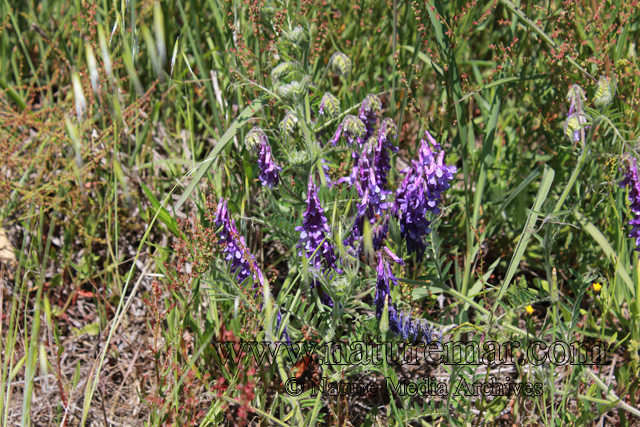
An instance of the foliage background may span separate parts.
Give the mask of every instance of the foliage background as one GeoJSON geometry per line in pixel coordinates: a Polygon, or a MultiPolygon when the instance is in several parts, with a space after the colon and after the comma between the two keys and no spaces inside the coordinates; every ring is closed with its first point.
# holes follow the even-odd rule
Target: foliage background
{"type": "MultiPolygon", "coordinates": [[[[202,0],[33,2],[4,0],[0,33],[0,222],[2,339],[0,415],[3,425],[86,424],[227,424],[419,425],[504,425],[508,423],[554,425],[631,425],[637,421],[640,312],[638,262],[627,224],[630,217],[626,191],[618,188],[623,154],[636,156],[639,120],[638,1],[475,2],[202,0]],[[300,136],[294,149],[284,144],[276,130],[285,113],[281,105],[262,96],[271,86],[270,70],[287,59],[299,61],[315,82],[307,95],[314,109],[325,90],[339,97],[343,110],[358,105],[368,93],[381,94],[383,112],[400,125],[390,182],[399,182],[399,171],[414,157],[421,132],[428,128],[447,149],[447,162],[459,168],[431,241],[431,258],[396,271],[405,283],[393,293],[403,308],[440,326],[448,339],[481,340],[486,336],[509,340],[525,330],[526,339],[602,340],[610,346],[610,364],[599,368],[572,366],[518,372],[518,378],[534,378],[546,384],[541,398],[454,398],[428,401],[386,396],[377,401],[286,397],[280,387],[293,366],[220,366],[210,340],[264,338],[274,320],[269,308],[261,312],[248,289],[237,285],[220,261],[210,211],[221,196],[227,199],[241,233],[270,283],[272,297],[290,314],[285,322],[294,338],[362,339],[379,332],[371,306],[375,271],[363,260],[359,275],[335,291],[343,307],[332,311],[314,304],[316,295],[296,276],[305,268],[294,251],[302,206],[294,200],[305,197],[309,164],[296,171],[294,154],[306,149],[300,136]],[[569,182],[585,146],[565,137],[566,93],[573,83],[584,87],[590,107],[601,74],[617,79],[617,97],[592,129],[575,181],[569,182]],[[260,187],[255,159],[242,142],[254,123],[273,131],[269,136],[278,163],[285,167],[285,180],[273,192],[260,187]],[[349,76],[324,72],[333,52],[343,52],[353,61],[349,76]],[[294,27],[303,27],[308,44],[294,42],[294,27]]],[[[436,374],[451,378],[483,374],[470,369],[409,372],[384,367],[375,371],[353,368],[328,373],[336,378],[368,380],[436,374]]],[[[348,229],[348,189],[320,190],[333,231],[348,229]]],[[[348,173],[348,151],[335,150],[329,174],[334,180],[348,173]]]]}

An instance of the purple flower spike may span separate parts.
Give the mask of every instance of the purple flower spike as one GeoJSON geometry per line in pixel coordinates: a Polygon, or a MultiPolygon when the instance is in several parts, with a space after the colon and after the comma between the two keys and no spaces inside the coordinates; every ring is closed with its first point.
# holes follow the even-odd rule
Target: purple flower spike
{"type": "Polygon", "coordinates": [[[387,214],[381,224],[375,227],[372,232],[372,238],[373,248],[375,252],[381,249],[388,233],[389,225],[389,218],[387,214]]]}
{"type": "Polygon", "coordinates": [[[334,252],[334,248],[330,239],[330,228],[317,195],[317,190],[311,175],[308,187],[307,209],[303,216],[303,225],[295,228],[296,231],[300,231],[300,240],[296,246],[299,250],[299,256],[305,256],[311,259],[311,266],[317,270],[332,268],[340,272],[336,265],[337,258],[334,252]]]}
{"type": "Polygon", "coordinates": [[[381,101],[377,96],[373,94],[369,94],[363,101],[361,107],[359,111],[359,116],[360,120],[364,123],[366,132],[362,140],[367,141],[373,134],[374,130],[377,120],[377,116],[381,110],[381,101]]]}
{"type": "Polygon", "coordinates": [[[378,139],[376,147],[374,164],[379,182],[383,185],[387,185],[387,176],[391,168],[389,150],[395,153],[398,153],[398,148],[390,142],[391,137],[395,138],[397,135],[397,128],[393,120],[389,118],[385,118],[378,132],[378,139]]]}
{"type": "Polygon", "coordinates": [[[269,145],[267,136],[261,128],[256,125],[247,135],[245,138],[245,144],[249,150],[259,154],[258,165],[261,172],[259,178],[263,186],[265,186],[271,189],[272,188],[279,183],[279,173],[283,170],[274,163],[271,149],[269,145]]]}
{"type": "Polygon", "coordinates": [[[640,182],[638,177],[637,162],[636,158],[633,158],[631,162],[629,160],[624,171],[625,176],[624,180],[619,183],[620,188],[630,187],[628,197],[630,204],[630,210],[636,217],[632,219],[628,223],[633,226],[629,237],[637,238],[635,242],[636,246],[635,250],[640,252],[640,182]]]}
{"type": "Polygon", "coordinates": [[[430,134],[426,132],[427,140],[421,140],[421,146],[419,152],[418,160],[413,160],[411,166],[403,171],[407,175],[396,193],[396,200],[391,212],[400,220],[401,234],[406,240],[408,254],[416,253],[418,260],[422,260],[426,247],[423,237],[432,231],[429,227],[431,223],[427,218],[429,211],[436,215],[440,212],[438,205],[442,198],[442,193],[450,187],[449,181],[453,180],[454,175],[457,171],[456,166],[447,166],[444,162],[445,153],[430,134]]]}
{"type": "Polygon", "coordinates": [[[358,215],[367,217],[372,225],[375,221],[375,215],[382,215],[384,210],[388,209],[387,197],[391,192],[383,188],[383,185],[379,182],[380,176],[376,171],[374,164],[376,156],[377,141],[371,137],[364,148],[358,163],[356,179],[355,182],[358,193],[361,199],[358,208],[358,215]]]}
{"type": "Polygon", "coordinates": [[[379,260],[377,268],[377,274],[376,291],[374,299],[374,303],[376,307],[376,314],[378,318],[381,318],[384,307],[385,299],[390,297],[391,290],[390,287],[390,282],[398,286],[398,280],[392,273],[389,263],[379,252],[378,257],[379,260]]]}
{"type": "Polygon", "coordinates": [[[271,189],[272,188],[279,183],[279,173],[283,169],[274,163],[270,147],[268,144],[262,144],[260,151],[260,155],[258,159],[258,165],[261,171],[259,178],[263,186],[265,186],[271,189]]]}
{"type": "Polygon", "coordinates": [[[227,202],[221,197],[214,221],[218,227],[223,226],[219,234],[219,242],[223,247],[223,252],[226,254],[225,259],[231,262],[230,269],[232,273],[238,273],[238,280],[240,284],[249,277],[253,277],[255,287],[257,282],[264,286],[264,279],[260,270],[254,257],[249,251],[245,243],[244,237],[240,236],[236,228],[235,221],[229,217],[227,202]]]}
{"type": "MultiPolygon", "coordinates": [[[[345,182],[355,184],[360,198],[357,221],[351,235],[344,243],[358,254],[362,251],[361,247],[356,248],[356,243],[361,242],[363,229],[362,224],[364,217],[368,218],[371,224],[375,223],[376,217],[384,215],[384,211],[391,207],[387,201],[391,191],[385,189],[388,179],[388,173],[391,168],[389,150],[397,152],[398,148],[390,142],[390,137],[396,135],[396,127],[394,121],[388,118],[383,121],[380,129],[371,136],[365,145],[361,154],[354,163],[351,175],[340,179],[338,183],[345,182]]],[[[388,231],[388,217],[382,224],[374,229],[372,234],[373,246],[376,251],[381,248],[388,231]]]]}
{"type": "MultiPolygon", "coordinates": [[[[387,301],[389,313],[389,330],[403,339],[414,341],[419,338],[427,344],[431,343],[435,338],[439,339],[438,335],[431,329],[425,320],[412,319],[410,313],[398,312],[397,306],[391,302],[391,295],[390,282],[398,286],[398,281],[393,275],[388,261],[379,252],[378,257],[376,292],[374,300],[377,318],[381,319],[387,301]]],[[[387,248],[385,250],[393,260],[403,264],[402,260],[387,248]]]]}

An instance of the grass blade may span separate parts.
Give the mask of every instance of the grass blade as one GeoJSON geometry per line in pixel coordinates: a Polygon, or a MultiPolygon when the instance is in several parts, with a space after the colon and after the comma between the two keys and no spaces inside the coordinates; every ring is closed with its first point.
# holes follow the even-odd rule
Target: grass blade
{"type": "Polygon", "coordinates": [[[586,218],[583,214],[576,210],[574,210],[575,215],[582,226],[600,246],[607,257],[616,267],[616,271],[620,276],[627,286],[631,295],[635,297],[635,289],[631,278],[620,261],[619,258],[611,245],[606,238],[598,228],[586,218]]]}
{"type": "MultiPolygon", "coordinates": [[[[510,282],[513,278],[533,232],[533,227],[539,215],[531,211],[522,233],[514,254],[509,265],[506,275],[495,302],[492,310],[495,314],[500,301],[506,292],[510,282]]],[[[545,168],[539,189],[534,204],[533,211],[540,211],[546,199],[555,175],[555,171],[545,164],[545,168]]]]}

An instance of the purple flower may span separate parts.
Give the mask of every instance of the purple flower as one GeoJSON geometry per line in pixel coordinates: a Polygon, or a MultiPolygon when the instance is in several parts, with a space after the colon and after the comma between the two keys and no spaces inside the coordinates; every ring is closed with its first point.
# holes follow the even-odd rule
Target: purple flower
{"type": "Polygon", "coordinates": [[[453,175],[457,170],[455,166],[448,166],[444,164],[445,153],[427,130],[426,134],[427,140],[421,140],[421,146],[419,152],[418,160],[413,160],[410,167],[401,172],[406,174],[405,178],[396,193],[396,200],[391,212],[399,218],[401,232],[401,236],[405,238],[408,254],[416,253],[418,260],[422,260],[426,247],[423,237],[432,231],[429,227],[431,223],[427,218],[427,214],[431,212],[436,215],[440,212],[438,205],[441,201],[442,193],[450,187],[449,181],[453,180],[453,175]]]}
{"type": "MultiPolygon", "coordinates": [[[[389,330],[403,339],[415,341],[420,338],[428,344],[437,336],[429,326],[426,320],[422,320],[412,319],[410,313],[398,312],[397,305],[391,302],[391,295],[390,282],[398,286],[398,280],[393,275],[389,263],[379,251],[378,258],[376,292],[374,300],[377,318],[381,320],[384,309],[386,300],[389,312],[389,330]]],[[[396,262],[402,265],[405,263],[385,246],[384,251],[396,262]]]]}
{"type": "Polygon", "coordinates": [[[340,124],[334,136],[329,142],[334,146],[336,146],[338,141],[340,138],[342,134],[342,124],[340,124]]]}
{"type": "MultiPolygon", "coordinates": [[[[388,261],[383,256],[381,252],[378,252],[378,258],[376,291],[374,299],[374,303],[376,307],[376,314],[378,318],[381,318],[385,303],[385,299],[390,298],[390,282],[398,286],[398,280],[393,274],[388,261]]],[[[399,262],[402,266],[404,263],[401,259],[394,255],[394,261],[399,262]]],[[[392,252],[387,249],[388,254],[392,252]]],[[[391,326],[391,319],[390,324],[391,326]]]]}
{"type": "MultiPolygon", "coordinates": [[[[380,129],[371,136],[365,145],[362,152],[355,163],[350,176],[342,178],[337,182],[347,182],[351,185],[355,183],[360,199],[358,206],[358,213],[355,226],[349,238],[344,241],[345,245],[351,247],[350,253],[361,254],[362,246],[356,248],[356,243],[362,241],[363,223],[363,218],[367,217],[372,225],[375,221],[376,216],[382,216],[390,206],[387,200],[392,191],[385,189],[388,179],[388,173],[391,168],[389,150],[397,152],[398,148],[390,142],[390,136],[395,135],[396,127],[392,119],[387,118],[383,122],[380,129]]],[[[387,234],[388,228],[388,221],[385,224],[374,229],[372,237],[374,250],[378,250],[387,234]]]]}
{"type": "Polygon", "coordinates": [[[360,199],[358,206],[358,215],[367,217],[372,225],[375,221],[375,215],[383,215],[383,210],[388,209],[387,197],[391,192],[383,188],[383,184],[379,182],[382,174],[376,173],[375,162],[379,144],[378,145],[376,138],[371,137],[365,146],[359,160],[355,182],[360,199]]]}
{"type": "Polygon", "coordinates": [[[373,135],[374,130],[377,120],[377,116],[381,109],[381,101],[377,96],[373,94],[368,94],[365,98],[362,103],[361,107],[359,111],[359,117],[362,122],[365,126],[366,131],[363,140],[366,141],[373,135]]]}
{"type": "Polygon", "coordinates": [[[393,325],[390,315],[390,329],[398,335],[404,340],[416,341],[421,336],[423,341],[428,344],[440,338],[437,333],[430,328],[426,320],[412,319],[410,312],[401,312],[400,314],[395,316],[397,319],[397,325],[393,325]]]}
{"type": "Polygon", "coordinates": [[[383,247],[384,241],[388,233],[389,225],[389,218],[387,214],[380,225],[373,228],[372,234],[372,239],[373,247],[374,251],[378,251],[383,247]]]}
{"type": "Polygon", "coordinates": [[[249,277],[253,277],[255,287],[257,282],[264,286],[264,279],[260,270],[254,257],[249,251],[245,243],[244,237],[240,236],[236,228],[235,221],[229,217],[227,202],[221,197],[214,221],[218,227],[222,226],[219,236],[219,243],[223,246],[223,250],[226,260],[231,262],[230,270],[234,275],[237,271],[238,282],[241,283],[249,277]]]}
{"type": "Polygon", "coordinates": [[[633,158],[631,162],[629,160],[624,171],[625,177],[619,184],[620,188],[630,187],[628,197],[630,204],[630,210],[636,217],[632,219],[628,223],[633,226],[629,237],[633,237],[636,238],[636,251],[640,251],[640,182],[638,177],[637,162],[636,158],[633,158]]]}
{"type": "Polygon", "coordinates": [[[324,159],[321,159],[323,171],[324,171],[326,186],[330,188],[334,185],[329,175],[329,171],[330,169],[327,163],[328,163],[326,159],[322,158],[324,159]]]}
{"type": "Polygon", "coordinates": [[[272,188],[279,183],[279,173],[283,170],[274,163],[272,153],[269,145],[267,136],[261,128],[256,126],[248,133],[245,139],[245,144],[252,152],[259,152],[258,165],[261,172],[259,178],[263,186],[265,186],[271,189],[272,188]]]}
{"type": "Polygon", "coordinates": [[[336,266],[337,258],[330,240],[330,228],[317,195],[317,190],[312,177],[311,175],[308,187],[307,209],[303,216],[303,224],[295,228],[296,231],[300,231],[300,240],[296,246],[299,250],[299,256],[303,255],[311,259],[311,266],[317,270],[332,268],[340,271],[336,266]]]}
{"type": "Polygon", "coordinates": [[[271,189],[272,188],[279,183],[279,174],[282,170],[282,168],[276,165],[273,161],[271,150],[269,145],[265,143],[261,146],[260,153],[258,160],[258,165],[261,171],[259,178],[261,181],[262,185],[271,189]]]}
{"type": "Polygon", "coordinates": [[[397,127],[391,118],[385,118],[378,132],[378,138],[376,147],[374,165],[378,179],[381,185],[386,185],[388,173],[391,168],[389,150],[395,153],[399,152],[397,147],[390,142],[390,136],[397,137],[397,127]]]}

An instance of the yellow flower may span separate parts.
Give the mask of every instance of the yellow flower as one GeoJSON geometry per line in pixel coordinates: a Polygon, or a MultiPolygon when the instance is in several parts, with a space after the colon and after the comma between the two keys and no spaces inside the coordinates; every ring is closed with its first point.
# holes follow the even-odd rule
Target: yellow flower
{"type": "Polygon", "coordinates": [[[527,315],[528,314],[530,315],[533,314],[534,310],[532,306],[530,305],[529,304],[526,308],[527,315]]]}
{"type": "Polygon", "coordinates": [[[603,286],[599,283],[595,283],[593,286],[594,291],[596,292],[600,292],[602,287],[603,286]]]}

